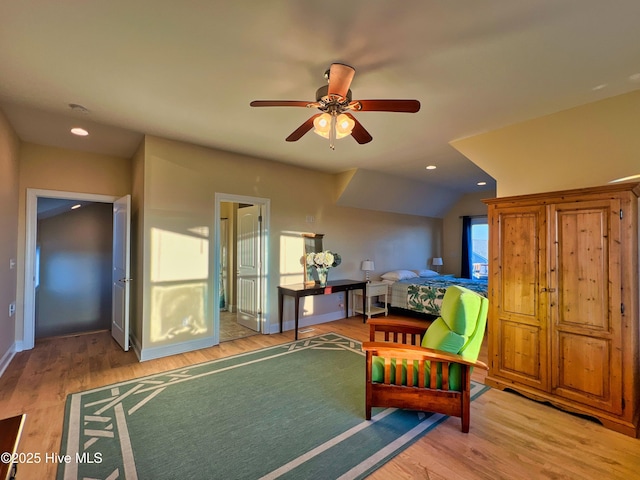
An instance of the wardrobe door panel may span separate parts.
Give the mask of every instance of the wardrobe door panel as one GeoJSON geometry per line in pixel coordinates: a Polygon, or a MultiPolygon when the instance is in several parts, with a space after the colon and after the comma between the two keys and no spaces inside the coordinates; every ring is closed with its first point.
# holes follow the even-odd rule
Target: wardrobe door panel
{"type": "Polygon", "coordinates": [[[501,208],[497,212],[490,209],[490,220],[493,232],[498,234],[491,237],[491,257],[495,267],[491,270],[492,278],[489,284],[499,286],[492,289],[490,304],[491,313],[489,331],[494,333],[490,336],[492,356],[489,377],[497,377],[543,389],[548,389],[549,373],[547,330],[547,311],[541,299],[546,294],[542,286],[546,284],[545,254],[546,250],[546,209],[539,206],[501,208]]]}
{"type": "Polygon", "coordinates": [[[622,353],[620,331],[621,320],[620,315],[621,293],[620,286],[620,201],[613,199],[571,202],[556,205],[551,208],[551,235],[553,245],[550,265],[552,337],[552,390],[554,394],[616,413],[622,413],[622,353]]]}

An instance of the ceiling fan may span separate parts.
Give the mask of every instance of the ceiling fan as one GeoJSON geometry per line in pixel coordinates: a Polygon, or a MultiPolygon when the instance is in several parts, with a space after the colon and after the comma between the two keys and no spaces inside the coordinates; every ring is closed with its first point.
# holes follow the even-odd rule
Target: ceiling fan
{"type": "Polygon", "coordinates": [[[312,116],[285,139],[290,142],[297,141],[314,127],[314,132],[330,140],[330,148],[335,149],[334,140],[350,135],[360,144],[366,144],[372,140],[372,136],[350,112],[355,111],[369,111],[415,113],[419,111],[421,103],[417,100],[395,99],[353,100],[350,86],[355,74],[355,69],[348,65],[334,62],[325,73],[328,84],[316,90],[316,101],[278,100],[254,100],[249,105],[253,107],[270,107],[279,106],[317,108],[321,112],[312,116]]]}

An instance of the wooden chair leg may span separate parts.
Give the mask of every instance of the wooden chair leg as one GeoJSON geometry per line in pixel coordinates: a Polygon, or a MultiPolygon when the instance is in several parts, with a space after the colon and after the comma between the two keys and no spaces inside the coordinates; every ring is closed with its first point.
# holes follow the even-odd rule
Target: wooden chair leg
{"type": "Polygon", "coordinates": [[[463,433],[467,433],[469,432],[470,420],[470,410],[468,404],[465,409],[465,407],[463,407],[462,418],[462,427],[461,429],[463,433]]]}
{"type": "Polygon", "coordinates": [[[464,433],[468,433],[470,424],[470,399],[471,377],[470,370],[468,366],[464,366],[462,370],[462,384],[463,386],[461,400],[461,409],[462,431],[464,433]]]}
{"type": "MultiPolygon", "coordinates": [[[[372,368],[373,356],[371,352],[367,351],[366,354],[366,359],[365,366],[366,364],[365,387],[365,416],[366,420],[370,420],[372,411],[372,399],[373,395],[372,388],[372,368]]],[[[372,331],[372,335],[374,335],[373,330],[372,331]]]]}

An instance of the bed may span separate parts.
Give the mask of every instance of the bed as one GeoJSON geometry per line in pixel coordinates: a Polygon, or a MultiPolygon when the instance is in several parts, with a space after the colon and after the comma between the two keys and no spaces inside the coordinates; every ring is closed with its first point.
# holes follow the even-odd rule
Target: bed
{"type": "Polygon", "coordinates": [[[429,274],[422,270],[423,276],[419,276],[419,272],[414,272],[413,276],[407,273],[399,275],[397,279],[392,275],[383,274],[383,282],[390,284],[390,306],[424,314],[439,316],[441,303],[447,288],[452,285],[459,285],[467,288],[487,298],[487,279],[456,278],[450,275],[429,274]]]}

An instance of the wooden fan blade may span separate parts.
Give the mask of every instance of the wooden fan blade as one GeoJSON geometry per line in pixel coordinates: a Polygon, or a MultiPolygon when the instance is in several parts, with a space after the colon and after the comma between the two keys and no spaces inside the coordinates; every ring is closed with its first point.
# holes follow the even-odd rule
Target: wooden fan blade
{"type": "Polygon", "coordinates": [[[343,64],[335,63],[330,66],[329,76],[328,95],[338,96],[344,100],[346,97],[355,73],[355,69],[353,67],[343,64]]]}
{"type": "Polygon", "coordinates": [[[376,100],[357,100],[350,103],[350,108],[356,111],[375,111],[394,112],[415,113],[420,110],[420,102],[417,100],[389,99],[380,99],[376,100]]]}
{"type": "Polygon", "coordinates": [[[255,107],[273,107],[277,106],[298,107],[313,107],[318,106],[317,102],[304,101],[290,100],[255,100],[250,103],[250,106],[255,107]]]}
{"type": "Polygon", "coordinates": [[[312,116],[286,138],[286,141],[291,142],[297,141],[309,131],[313,128],[313,122],[315,118],[321,115],[321,112],[312,116]]]}
{"type": "Polygon", "coordinates": [[[366,129],[362,125],[351,113],[345,112],[344,114],[351,118],[355,123],[353,130],[352,128],[351,136],[360,144],[364,144],[368,143],[372,141],[372,137],[366,129]]]}

